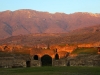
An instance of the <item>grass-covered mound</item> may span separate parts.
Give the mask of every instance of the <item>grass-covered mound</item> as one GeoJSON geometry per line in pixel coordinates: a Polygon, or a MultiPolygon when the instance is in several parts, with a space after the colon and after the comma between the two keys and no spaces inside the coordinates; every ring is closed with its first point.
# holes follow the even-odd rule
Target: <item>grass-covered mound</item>
{"type": "Polygon", "coordinates": [[[80,47],[82,48],[77,48],[71,53],[74,54],[97,54],[98,53],[98,49],[94,47],[80,47]]]}

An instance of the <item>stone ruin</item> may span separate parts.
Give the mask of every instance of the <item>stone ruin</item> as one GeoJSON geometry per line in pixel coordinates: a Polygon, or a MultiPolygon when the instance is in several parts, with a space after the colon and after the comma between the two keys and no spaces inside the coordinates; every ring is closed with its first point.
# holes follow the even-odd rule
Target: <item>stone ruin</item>
{"type": "MultiPolygon", "coordinates": [[[[72,51],[66,52],[68,51],[62,50],[60,51],[56,48],[52,50],[46,49],[39,49],[35,48],[34,50],[30,50],[30,54],[16,54],[8,52],[9,53],[3,54],[2,53],[4,52],[1,52],[0,57],[0,68],[10,68],[25,67],[34,67],[49,66],[100,66],[100,54],[92,55],[86,54],[82,54],[74,56],[71,56],[70,53],[72,51]]],[[[100,51],[100,48],[98,48],[98,51],[100,51]]]]}
{"type": "Polygon", "coordinates": [[[29,55],[23,54],[24,55],[20,54],[11,54],[9,55],[8,53],[8,56],[0,56],[0,68],[10,68],[25,67],[29,67],[44,66],[66,66],[67,65],[67,61],[66,56],[68,56],[68,52],[66,53],[61,53],[65,55],[60,56],[57,52],[55,54],[54,52],[54,51],[49,52],[48,50],[45,50],[46,53],[42,54],[43,53],[39,54],[41,53],[36,53],[36,55],[33,51],[33,55],[29,55]],[[54,53],[54,54],[51,55],[51,53],[54,53]]]}
{"type": "Polygon", "coordinates": [[[24,67],[28,67],[43,66],[66,66],[67,59],[66,61],[66,59],[69,54],[67,51],[60,51],[56,49],[52,49],[42,48],[44,49],[38,48],[25,48],[29,50],[25,50],[30,52],[27,53],[29,54],[25,54],[17,53],[15,52],[17,51],[21,52],[19,51],[23,50],[23,48],[19,46],[15,47],[5,46],[1,46],[3,47],[0,47],[1,51],[0,54],[0,67],[3,68],[9,68],[24,67]]]}

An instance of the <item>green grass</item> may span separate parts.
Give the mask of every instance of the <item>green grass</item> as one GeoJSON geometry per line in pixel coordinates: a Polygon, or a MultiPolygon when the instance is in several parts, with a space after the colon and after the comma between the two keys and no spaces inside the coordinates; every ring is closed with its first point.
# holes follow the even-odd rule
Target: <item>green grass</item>
{"type": "Polygon", "coordinates": [[[34,67],[32,68],[12,68],[8,69],[0,68],[0,75],[100,75],[100,67],[34,67]]]}
{"type": "Polygon", "coordinates": [[[82,47],[84,48],[78,48],[73,51],[72,54],[97,54],[98,53],[98,49],[96,48],[90,47],[92,48],[88,48],[82,47]]]}

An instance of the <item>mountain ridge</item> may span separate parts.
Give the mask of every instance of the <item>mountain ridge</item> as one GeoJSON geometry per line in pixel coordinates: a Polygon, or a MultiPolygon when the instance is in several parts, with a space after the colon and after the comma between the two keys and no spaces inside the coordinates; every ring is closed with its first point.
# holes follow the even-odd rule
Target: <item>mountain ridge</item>
{"type": "Polygon", "coordinates": [[[44,12],[38,11],[27,9],[21,9],[23,10],[9,11],[10,10],[6,11],[0,12],[0,38],[3,39],[1,38],[6,38],[12,36],[22,35],[36,33],[66,33],[80,28],[87,27],[100,24],[99,18],[100,20],[100,14],[95,14],[87,13],[79,12],[70,14],[60,13],[56,13],[52,14],[48,12],[44,12]]]}

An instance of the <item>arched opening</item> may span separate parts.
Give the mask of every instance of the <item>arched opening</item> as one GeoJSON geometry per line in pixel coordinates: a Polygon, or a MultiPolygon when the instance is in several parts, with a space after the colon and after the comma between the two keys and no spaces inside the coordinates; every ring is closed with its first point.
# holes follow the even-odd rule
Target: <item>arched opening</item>
{"type": "Polygon", "coordinates": [[[68,61],[67,64],[67,66],[70,66],[70,61],[68,61]]]}
{"type": "Polygon", "coordinates": [[[52,57],[49,56],[49,55],[45,55],[41,57],[42,66],[52,66],[52,57]]]}
{"type": "Polygon", "coordinates": [[[59,59],[59,55],[57,53],[55,56],[55,60],[58,60],[59,59]]]}
{"type": "Polygon", "coordinates": [[[38,55],[34,55],[34,60],[38,60],[38,55]]]}
{"type": "Polygon", "coordinates": [[[26,61],[26,67],[31,67],[31,62],[30,61],[26,61]]]}

